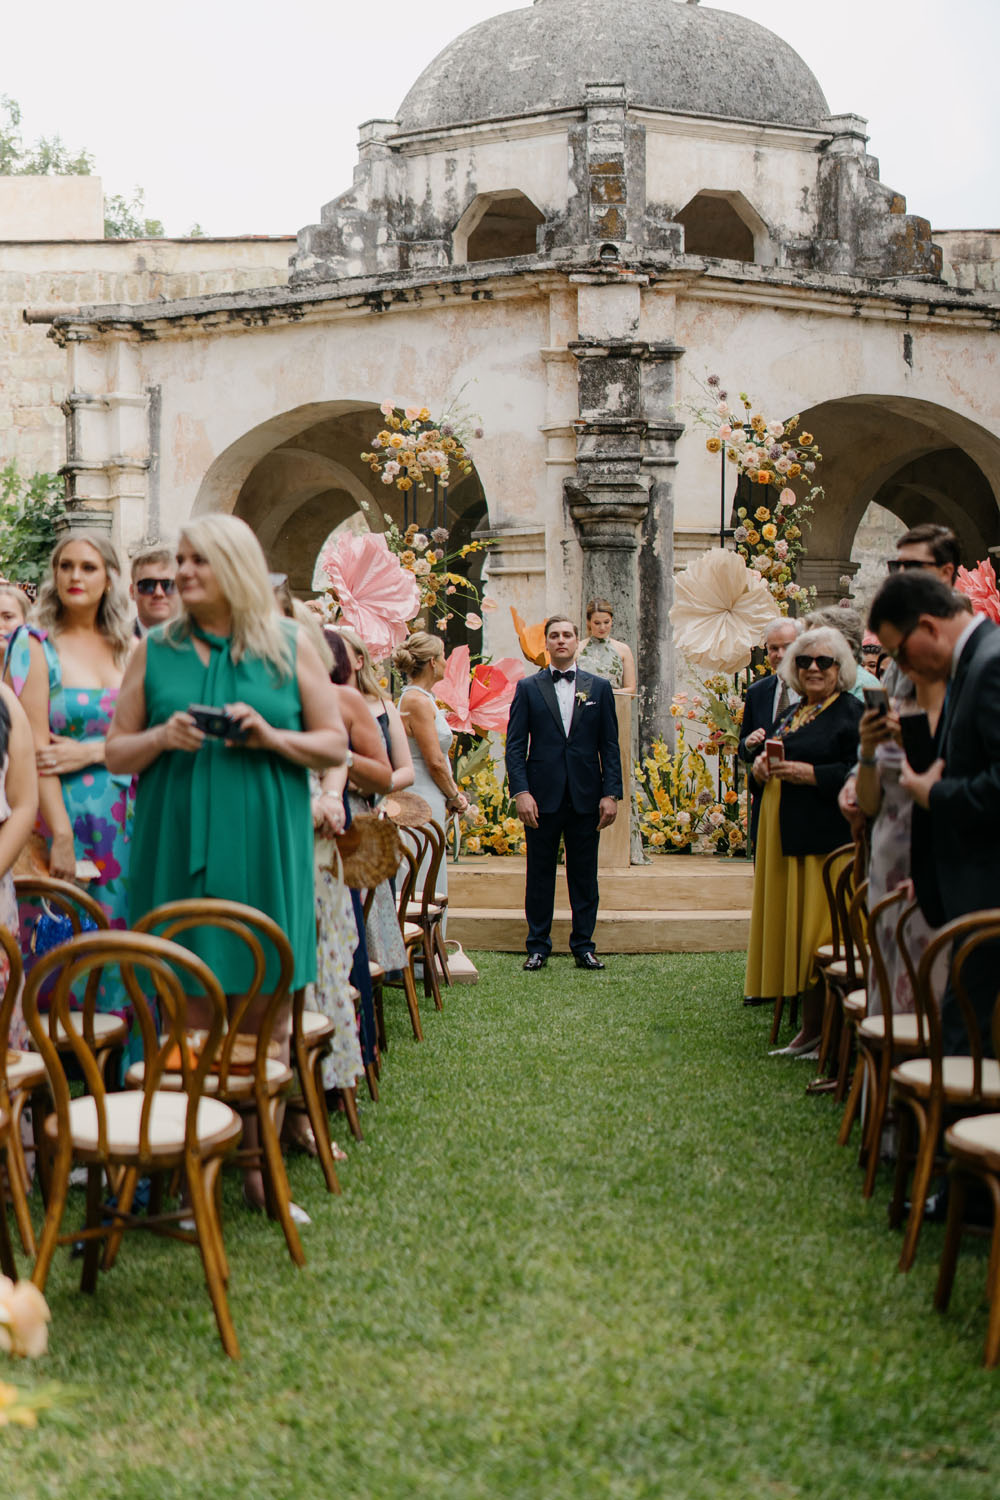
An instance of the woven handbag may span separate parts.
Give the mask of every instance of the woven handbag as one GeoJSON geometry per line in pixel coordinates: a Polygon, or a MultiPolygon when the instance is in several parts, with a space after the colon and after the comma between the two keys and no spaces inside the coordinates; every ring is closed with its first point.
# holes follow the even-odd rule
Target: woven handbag
{"type": "Polygon", "coordinates": [[[394,875],[402,858],[402,848],[396,824],[382,812],[354,814],[350,827],[336,836],[334,841],[341,857],[344,884],[354,890],[369,890],[394,875]]]}

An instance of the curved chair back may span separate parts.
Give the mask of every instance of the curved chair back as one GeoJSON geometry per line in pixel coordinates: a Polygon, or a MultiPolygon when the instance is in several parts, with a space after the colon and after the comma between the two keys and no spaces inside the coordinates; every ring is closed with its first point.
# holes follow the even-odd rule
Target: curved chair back
{"type": "Polygon", "coordinates": [[[852,842],[834,849],[824,860],[821,869],[822,879],[831,919],[833,958],[836,962],[842,957],[842,932],[835,890],[837,879],[853,862],[856,848],[852,842]]]}
{"type": "Polygon", "coordinates": [[[102,907],[88,892],[75,883],[49,876],[35,875],[17,875],[14,882],[18,903],[40,904],[45,901],[60,914],[69,918],[75,935],[81,932],[81,915],[90,918],[98,930],[110,930],[108,919],[102,907]]]}
{"type": "Polygon", "coordinates": [[[96,1104],[96,1150],[101,1157],[108,1156],[107,1091],[102,1071],[87,1039],[88,1019],[91,1027],[98,986],[105,968],[117,968],[134,1007],[142,1036],[145,1062],[138,1156],[151,1163],[149,1127],[154,1095],[176,1048],[188,1100],[185,1138],[192,1150],[197,1140],[196,1121],[198,1101],[225,1026],[225,998],[212,972],[198,957],[182,947],[151,935],[114,930],[81,934],[40,957],[28,977],[22,998],[25,1020],[48,1073],[58,1122],[57,1151],[70,1151],[70,1086],[50,1029],[57,1023],[63,1032],[62,1051],[71,1053],[96,1104]],[[179,973],[197,981],[207,996],[208,1020],[205,1045],[196,1057],[185,1044],[187,1001],[179,973]],[[52,975],[56,979],[49,994],[49,1016],[38,1010],[39,990],[52,975]],[[139,977],[140,972],[155,994],[160,1012],[159,1030],[139,977]],[[74,1009],[72,989],[78,980],[85,980],[84,1011],[74,1009]]]}
{"type": "MultiPolygon", "coordinates": [[[[868,913],[867,928],[867,941],[870,960],[868,974],[869,998],[873,988],[878,992],[880,1012],[885,1018],[885,1033],[887,1045],[892,1048],[892,1031],[893,995],[880,933],[880,923],[883,916],[906,901],[906,892],[898,887],[886,896],[868,913]]],[[[898,927],[898,921],[893,923],[890,917],[888,924],[890,931],[898,927]]],[[[874,1013],[869,999],[869,1015],[874,1013]]]]}
{"type": "Polygon", "coordinates": [[[239,1056],[241,1028],[253,1008],[259,1013],[259,1025],[254,1028],[253,1072],[258,1086],[266,1089],[266,1068],[275,1026],[284,1006],[290,1006],[290,991],[294,974],[294,960],[288,937],[273,919],[257,909],[236,902],[204,897],[166,903],[146,914],[135,924],[135,932],[159,932],[159,936],[174,943],[183,934],[199,928],[215,928],[236,938],[246,946],[252,967],[251,982],[240,995],[227,996],[228,1020],[214,1071],[219,1072],[219,1090],[225,1095],[232,1070],[249,1071],[244,1060],[239,1056]],[[265,995],[264,990],[267,966],[266,942],[275,952],[278,964],[277,984],[265,995]]]}
{"type": "Polygon", "coordinates": [[[19,946],[13,934],[0,924],[0,951],[7,961],[7,973],[0,1001],[0,1106],[9,1106],[6,1059],[14,1007],[23,985],[23,965],[19,946]]]}
{"type": "MultiPolygon", "coordinates": [[[[952,947],[949,987],[951,1000],[958,1006],[966,1033],[973,1068],[971,1105],[983,1099],[982,1081],[984,1046],[983,1030],[969,991],[968,966],[986,943],[996,943],[1000,938],[1000,909],[987,909],[957,918],[937,930],[921,956],[917,970],[915,993],[916,1008],[926,1035],[928,1053],[931,1063],[931,1093],[940,1096],[943,1092],[943,1051],[942,1018],[933,987],[933,967],[938,954],[952,947]]],[[[1000,1007],[994,998],[991,1017],[992,1041],[995,1055],[1000,1057],[1000,1007]]],[[[1000,974],[994,987],[1000,991],[1000,974]]]]}

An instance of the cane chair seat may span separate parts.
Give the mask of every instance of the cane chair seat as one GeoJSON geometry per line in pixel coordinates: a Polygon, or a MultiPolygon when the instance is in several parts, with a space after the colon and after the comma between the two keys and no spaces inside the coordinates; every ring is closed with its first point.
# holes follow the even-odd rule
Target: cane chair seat
{"type": "Polygon", "coordinates": [[[333,1035],[335,1030],[335,1023],[321,1011],[303,1010],[300,1023],[303,1036],[310,1047],[316,1045],[321,1041],[333,1035]]]}
{"type": "Polygon", "coordinates": [[[817,964],[825,967],[837,957],[837,947],[832,943],[823,943],[818,946],[815,951],[815,956],[817,964]]]}
{"type": "MultiPolygon", "coordinates": [[[[149,1114],[149,1148],[151,1157],[176,1154],[184,1150],[188,1097],[179,1087],[179,1092],[157,1091],[153,1096],[149,1114]]],[[[129,1091],[106,1096],[105,1111],[108,1153],[111,1159],[130,1160],[137,1156],[144,1094],[129,1091]]],[[[204,1097],[199,1100],[195,1128],[197,1143],[203,1149],[218,1149],[238,1140],[242,1130],[241,1118],[227,1105],[218,1100],[204,1097]]],[[[98,1103],[92,1095],[86,1095],[71,1100],[69,1106],[70,1137],[75,1156],[82,1157],[98,1151],[98,1103]]],[[[45,1125],[46,1134],[54,1140],[58,1137],[59,1121],[51,1115],[45,1125]]]]}
{"type": "Polygon", "coordinates": [[[966,1117],[954,1123],[945,1133],[945,1143],[951,1155],[976,1159],[983,1169],[995,1173],[1000,1173],[1000,1113],[966,1117]]]}
{"type": "MultiPolygon", "coordinates": [[[[914,1014],[897,1013],[892,1019],[893,1047],[902,1050],[911,1050],[916,1047],[924,1045],[921,1038],[918,1017],[914,1014]]],[[[882,1014],[864,1017],[859,1026],[859,1034],[864,1040],[876,1043],[884,1042],[886,1034],[886,1017],[882,1014]]]]}
{"type": "Polygon", "coordinates": [[[44,1065],[38,1053],[33,1051],[11,1052],[7,1055],[6,1074],[8,1088],[12,1094],[18,1091],[30,1091],[44,1083],[47,1075],[44,1065]]]}
{"type": "Polygon", "coordinates": [[[847,992],[842,1001],[842,1010],[844,1017],[859,1022],[866,1016],[868,1001],[867,989],[860,988],[847,992]]]}
{"type": "MultiPolygon", "coordinates": [[[[973,1059],[969,1056],[944,1056],[941,1060],[944,1097],[948,1103],[957,1103],[975,1097],[973,1059]]],[[[922,1098],[929,1097],[932,1085],[932,1065],[930,1057],[922,1057],[904,1061],[892,1070],[892,1081],[897,1087],[901,1086],[922,1098]]],[[[1000,1061],[984,1057],[982,1061],[982,1098],[1000,1104],[1000,1061]]]]}
{"type": "MultiPolygon", "coordinates": [[[[112,1013],[95,1012],[92,1018],[94,1038],[98,1048],[102,1049],[122,1043],[126,1040],[128,1033],[128,1026],[120,1017],[112,1013]]],[[[65,1048],[68,1042],[68,1034],[64,1025],[57,1021],[54,1027],[53,1039],[57,1048],[65,1048]]]]}
{"type": "MultiPolygon", "coordinates": [[[[268,1057],[265,1064],[265,1072],[268,1095],[279,1093],[291,1083],[293,1077],[291,1068],[279,1059],[268,1057]]],[[[254,1088],[254,1078],[252,1073],[230,1071],[225,1088],[225,1094],[239,1100],[252,1098],[254,1088]]],[[[181,1072],[164,1071],[158,1083],[159,1089],[172,1093],[184,1090],[184,1081],[181,1072]]],[[[142,1089],[146,1065],[140,1060],[130,1066],[125,1075],[125,1084],[128,1089],[142,1089]]],[[[203,1088],[205,1095],[214,1095],[219,1092],[220,1080],[218,1073],[209,1073],[206,1077],[203,1088]]]]}

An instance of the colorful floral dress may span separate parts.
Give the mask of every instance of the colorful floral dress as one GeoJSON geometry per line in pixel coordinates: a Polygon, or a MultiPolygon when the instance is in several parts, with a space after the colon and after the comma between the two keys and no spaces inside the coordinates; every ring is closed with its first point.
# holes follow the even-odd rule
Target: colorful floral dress
{"type": "MultiPolygon", "coordinates": [[[[114,775],[100,762],[60,776],[63,798],[73,831],[76,859],[93,861],[101,874],[83,887],[101,905],[112,928],[123,929],[128,926],[127,898],[134,802],[133,781],[131,775],[114,775]]],[[[30,670],[30,637],[41,642],[48,670],[50,732],[80,741],[106,737],[118,696],[118,688],[65,688],[62,683],[59,655],[44,630],[25,625],[12,634],[7,646],[6,665],[13,690],[20,698],[30,670]]],[[[97,1009],[131,1018],[132,1007],[119,977],[111,971],[104,977],[97,999],[97,1009]]],[[[27,967],[31,965],[30,939],[36,913],[27,908],[22,911],[21,941],[27,967]]],[[[141,1055],[141,1040],[135,1024],[126,1053],[126,1063],[141,1055]]],[[[52,835],[40,814],[37,827],[50,844],[52,835]]]]}
{"type": "MultiPolygon", "coordinates": [[[[0,879],[0,923],[12,934],[17,934],[19,925],[19,915],[12,871],[7,871],[0,879]]],[[[23,1018],[20,996],[14,1002],[7,1045],[12,1050],[27,1050],[30,1045],[30,1035],[23,1018]]],[[[6,822],[12,812],[6,798],[5,785],[9,756],[5,756],[0,771],[0,824],[6,822]]],[[[6,987],[9,977],[9,961],[5,951],[0,956],[0,984],[6,987]]]]}
{"type": "Polygon", "coordinates": [[[363,1066],[357,1017],[350,995],[350,976],[359,938],[350,891],[333,871],[337,864],[336,845],[332,839],[317,837],[315,844],[315,883],[318,944],[316,982],[306,987],[306,1007],[322,1013],[335,1023],[330,1052],[322,1061],[322,1076],[324,1089],[351,1088],[363,1071],[363,1066]]]}

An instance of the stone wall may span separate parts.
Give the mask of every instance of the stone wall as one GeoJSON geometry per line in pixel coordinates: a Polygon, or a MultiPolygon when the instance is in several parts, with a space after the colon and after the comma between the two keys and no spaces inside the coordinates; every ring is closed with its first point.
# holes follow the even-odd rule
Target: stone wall
{"type": "Polygon", "coordinates": [[[67,396],[67,354],[48,337],[48,318],[87,304],[161,301],[286,283],[293,238],[248,237],[239,239],[54,241],[0,241],[0,466],[14,458],[23,473],[57,470],[65,461],[65,420],[60,406],[67,396]]]}
{"type": "Polygon", "coordinates": [[[946,282],[965,291],[995,293],[1000,292],[1000,229],[992,230],[951,230],[934,232],[934,240],[941,247],[943,258],[942,276],[946,282]]]}

